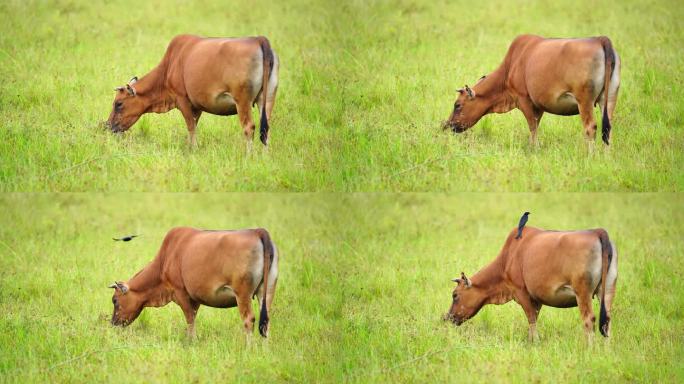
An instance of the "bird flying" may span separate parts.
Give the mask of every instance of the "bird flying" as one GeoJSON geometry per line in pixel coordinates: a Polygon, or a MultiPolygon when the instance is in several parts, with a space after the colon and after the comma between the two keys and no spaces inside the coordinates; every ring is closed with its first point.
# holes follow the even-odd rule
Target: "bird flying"
{"type": "Polygon", "coordinates": [[[138,235],[130,235],[128,236],[127,236],[119,238],[113,238],[114,241],[122,241],[126,242],[130,241],[134,238],[140,236],[138,235]]]}

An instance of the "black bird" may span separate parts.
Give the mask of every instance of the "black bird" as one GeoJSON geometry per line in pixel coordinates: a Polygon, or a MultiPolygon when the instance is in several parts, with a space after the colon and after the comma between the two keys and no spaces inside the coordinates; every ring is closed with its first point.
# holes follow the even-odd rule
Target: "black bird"
{"type": "Polygon", "coordinates": [[[130,241],[134,238],[140,236],[138,235],[130,235],[120,238],[113,238],[114,241],[122,241],[126,242],[130,241]]]}
{"type": "Polygon", "coordinates": [[[524,213],[521,217],[518,226],[518,234],[516,237],[516,239],[520,239],[522,236],[522,232],[523,228],[527,222],[528,220],[528,214],[529,216],[530,212],[524,212],[524,213]]]}

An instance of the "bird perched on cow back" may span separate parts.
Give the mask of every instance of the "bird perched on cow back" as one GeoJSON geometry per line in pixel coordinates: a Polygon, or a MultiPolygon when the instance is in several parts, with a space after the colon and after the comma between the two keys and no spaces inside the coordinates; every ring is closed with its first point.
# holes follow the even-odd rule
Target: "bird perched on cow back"
{"type": "Polygon", "coordinates": [[[128,236],[127,236],[119,238],[113,238],[114,241],[122,241],[126,242],[130,241],[134,238],[140,236],[138,235],[130,235],[128,236]]]}
{"type": "Polygon", "coordinates": [[[516,239],[520,239],[522,236],[522,232],[523,228],[527,222],[528,221],[528,217],[530,213],[531,212],[524,212],[524,213],[521,217],[518,226],[518,234],[516,237],[516,239]]]}

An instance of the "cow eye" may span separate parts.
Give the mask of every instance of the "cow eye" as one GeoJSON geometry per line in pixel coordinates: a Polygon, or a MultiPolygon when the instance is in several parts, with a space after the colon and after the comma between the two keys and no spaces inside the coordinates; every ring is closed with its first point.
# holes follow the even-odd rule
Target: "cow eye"
{"type": "Polygon", "coordinates": [[[119,111],[121,110],[123,105],[121,101],[117,101],[115,104],[115,110],[119,111]]]}
{"type": "Polygon", "coordinates": [[[459,103],[455,103],[454,105],[454,109],[456,110],[460,108],[460,104],[459,103]]]}
{"type": "Polygon", "coordinates": [[[117,304],[117,300],[116,297],[114,297],[112,298],[112,302],[115,306],[117,304]]]}

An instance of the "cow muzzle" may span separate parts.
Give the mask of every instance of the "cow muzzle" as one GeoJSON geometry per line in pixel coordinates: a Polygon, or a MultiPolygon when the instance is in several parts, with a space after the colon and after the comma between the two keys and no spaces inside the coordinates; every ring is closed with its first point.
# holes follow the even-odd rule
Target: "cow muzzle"
{"type": "Polygon", "coordinates": [[[118,317],[113,317],[110,322],[112,326],[121,327],[126,327],[132,322],[129,320],[122,319],[118,317]]]}
{"type": "Polygon", "coordinates": [[[465,320],[465,319],[458,318],[458,317],[450,313],[446,313],[443,317],[444,322],[445,321],[449,321],[456,325],[456,326],[460,326],[465,320]]]}
{"type": "Polygon", "coordinates": [[[443,130],[450,129],[452,132],[457,133],[461,133],[467,130],[468,127],[465,126],[456,121],[445,121],[442,126],[443,130]]]}
{"type": "Polygon", "coordinates": [[[107,124],[112,133],[120,133],[124,131],[126,129],[123,129],[121,125],[117,123],[109,123],[107,124]]]}

